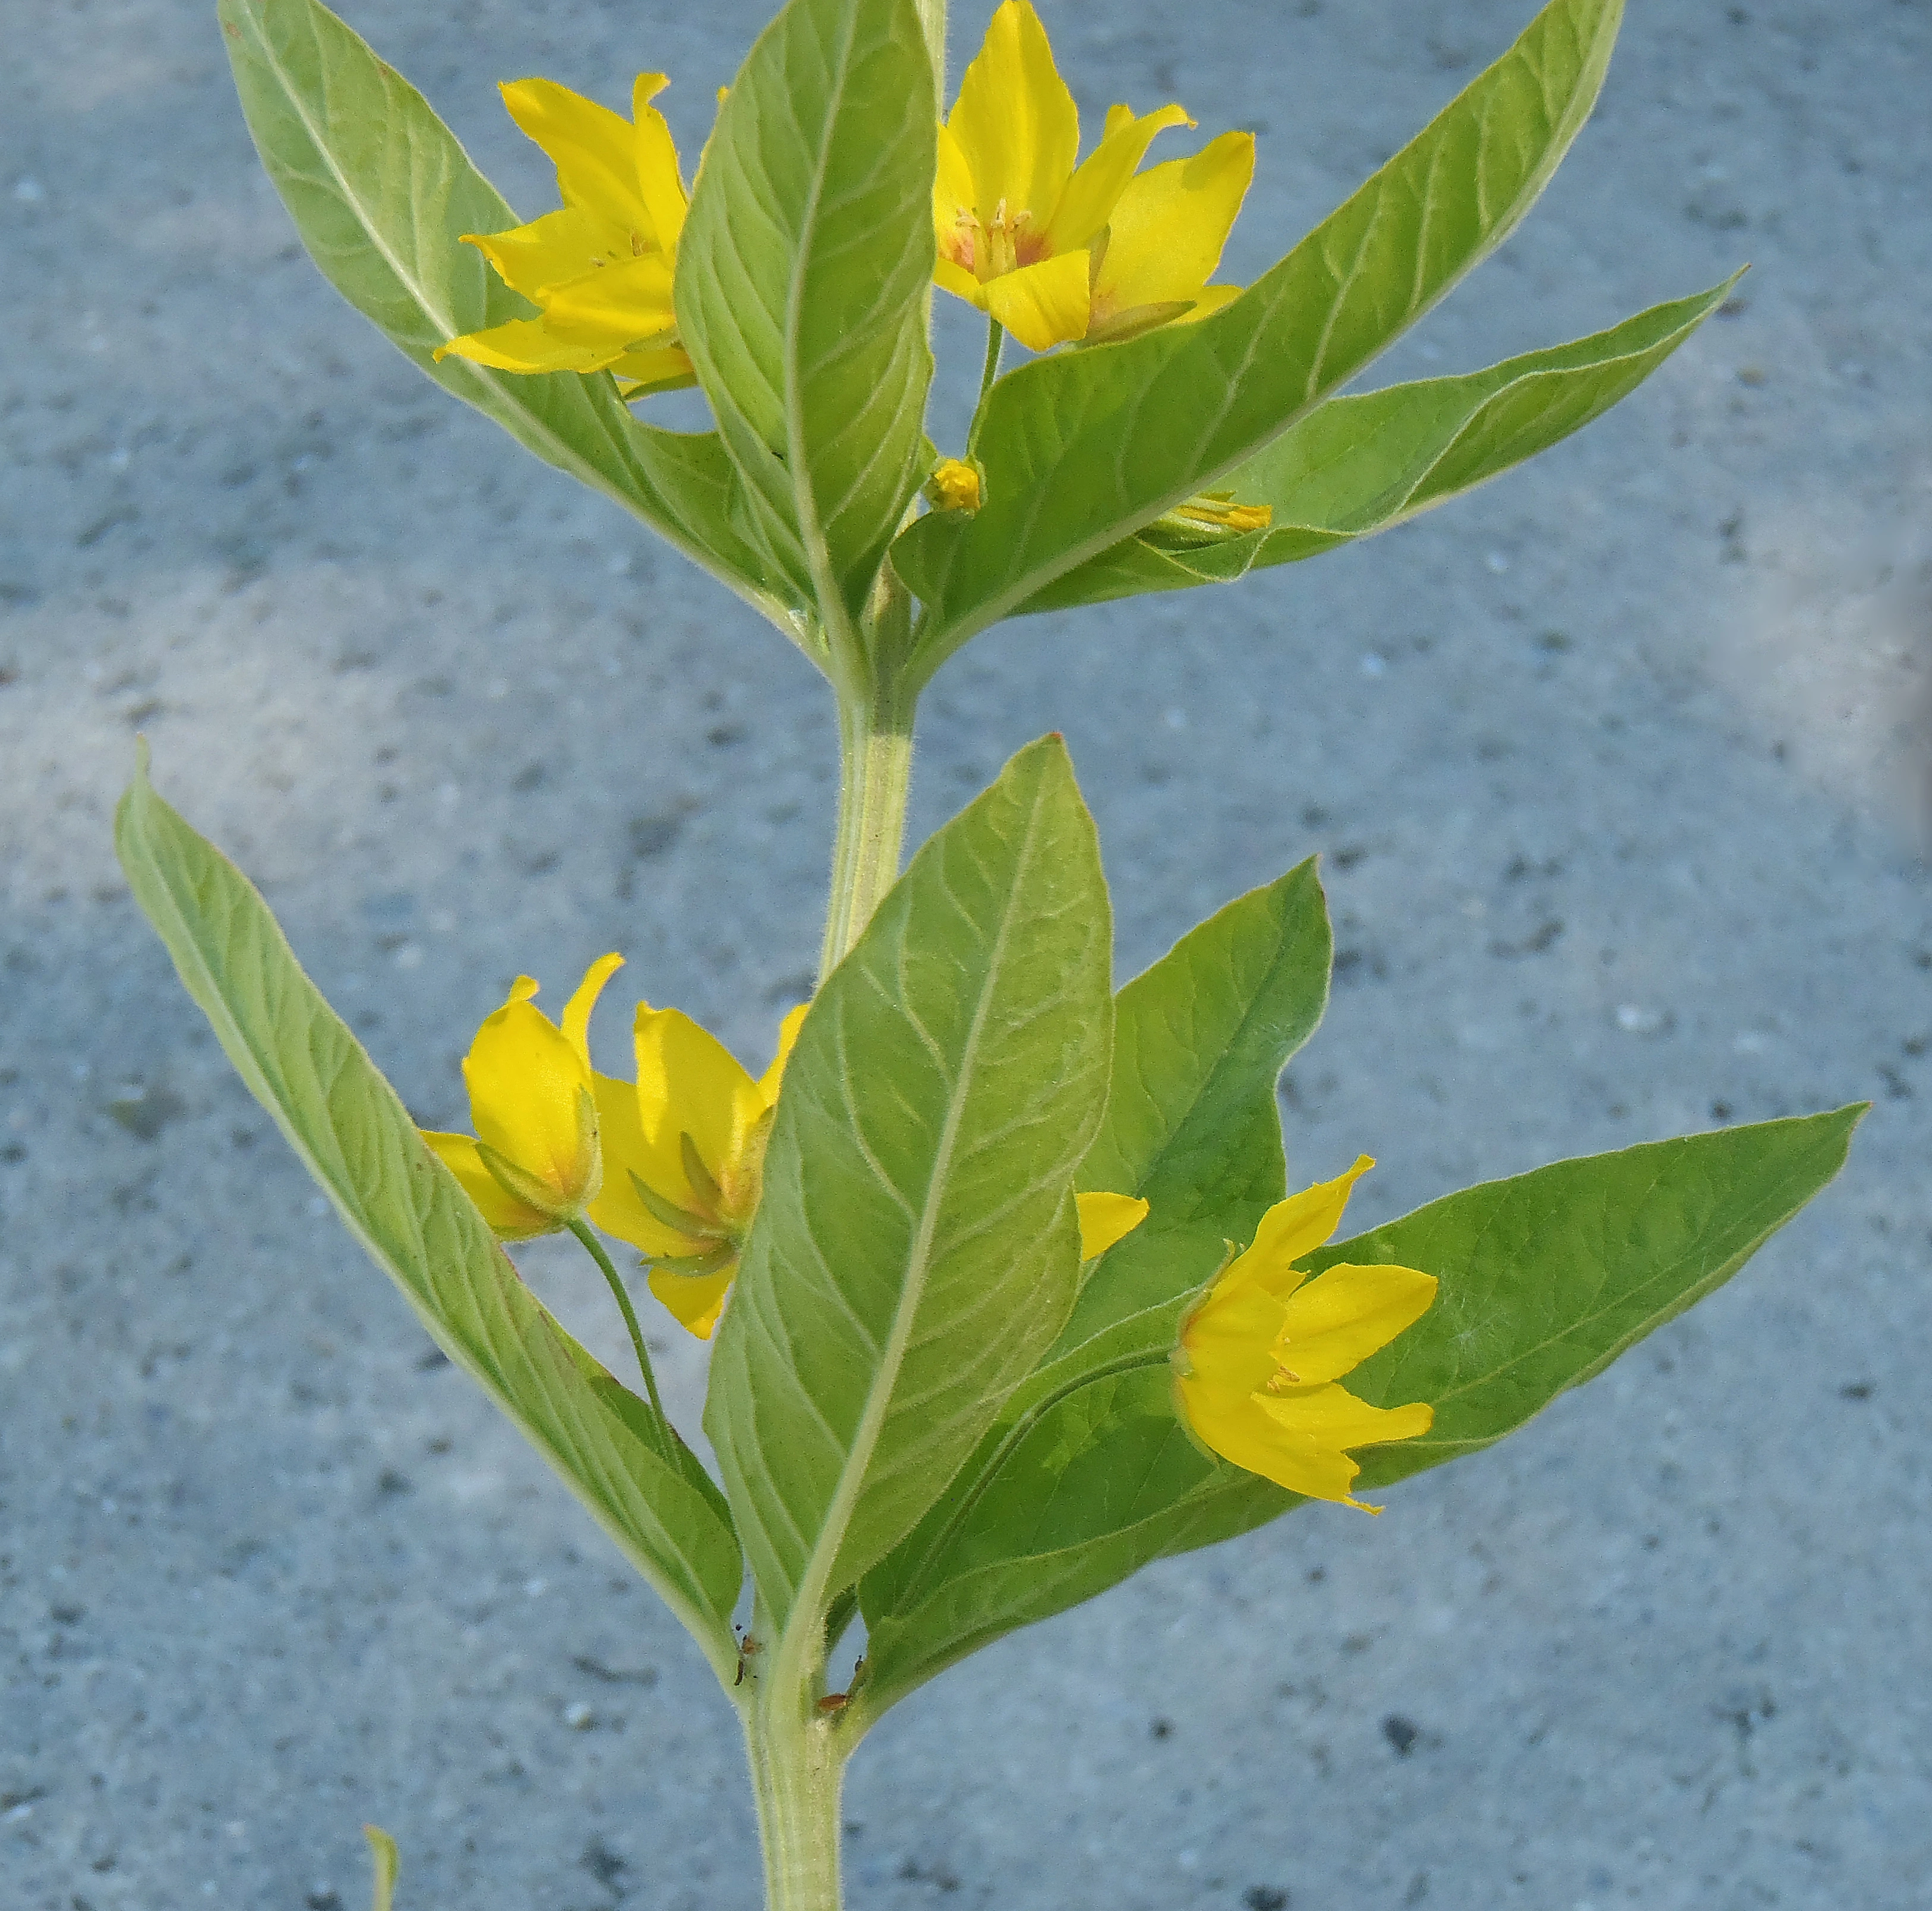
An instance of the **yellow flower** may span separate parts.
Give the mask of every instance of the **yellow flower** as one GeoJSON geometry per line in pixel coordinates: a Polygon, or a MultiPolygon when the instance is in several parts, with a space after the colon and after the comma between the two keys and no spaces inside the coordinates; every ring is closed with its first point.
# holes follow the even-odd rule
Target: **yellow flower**
{"type": "Polygon", "coordinates": [[[532,1005],[539,984],[528,975],[518,978],[504,1005],[484,1020],[462,1065],[476,1137],[424,1131],[426,1142],[454,1174],[500,1238],[515,1240],[556,1230],[584,1213],[598,1195],[602,1161],[586,1038],[589,1019],[597,997],[622,959],[613,953],[594,962],[566,1007],[560,1029],[532,1005]]]}
{"type": "Polygon", "coordinates": [[[1364,1155],[1344,1175],[1275,1204],[1262,1218],[1252,1245],[1222,1269],[1185,1320],[1174,1357],[1177,1408],[1184,1423],[1211,1451],[1294,1492],[1378,1512],[1349,1496],[1358,1468],[1345,1450],[1417,1437],[1432,1425],[1433,1408],[1425,1403],[1378,1409],[1334,1383],[1417,1321],[1431,1304],[1438,1285],[1432,1276],[1402,1266],[1337,1265],[1312,1279],[1292,1265],[1333,1236],[1354,1181],[1374,1164],[1364,1155]]]}
{"type": "Polygon", "coordinates": [[[1078,108],[1057,70],[1044,29],[1028,0],[1003,0],[940,134],[934,208],[938,245],[936,283],[985,311],[1034,352],[1070,341],[1119,338],[1180,317],[1197,317],[1234,296],[1238,288],[1207,286],[1252,175],[1254,142],[1246,133],[1225,134],[1194,158],[1135,174],[1154,136],[1167,127],[1194,124],[1175,104],[1140,117],[1122,104],[1110,108],[1100,146],[1078,166],[1078,108]]]}
{"type": "Polygon", "coordinates": [[[691,363],[676,341],[671,284],[688,200],[668,125],[650,101],[668,83],[662,74],[641,74],[635,80],[632,122],[558,84],[538,78],[507,83],[500,89],[513,120],[555,163],[562,209],[502,233],[460,236],[481,251],[506,284],[540,308],[540,317],[512,320],[449,341],[436,350],[515,373],[613,371],[630,395],[694,383],[691,363]]]}
{"type": "Polygon", "coordinates": [[[652,1292],[691,1333],[708,1339],[720,1315],[760,1194],[764,1151],[784,1069],[806,1010],[802,1005],[783,1019],[775,1060],[756,1080],[712,1036],[680,1011],[638,1005],[635,1024],[636,1083],[596,1074],[592,1090],[610,1171],[588,1212],[596,1226],[636,1246],[651,1266],[652,1292]]]}

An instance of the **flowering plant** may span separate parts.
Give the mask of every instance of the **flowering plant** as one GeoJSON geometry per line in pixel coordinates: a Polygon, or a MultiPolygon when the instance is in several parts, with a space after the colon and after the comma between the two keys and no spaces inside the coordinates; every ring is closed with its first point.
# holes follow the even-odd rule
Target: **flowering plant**
{"type": "MultiPolygon", "coordinates": [[[[1099,1593],[1152,1560],[1245,1531],[1315,1498],[1340,1503],[1494,1443],[1724,1280],[1842,1164],[1858,1108],[1649,1144],[1461,1191],[1352,1240],[1332,1240],[1366,1160],[1291,1194],[1275,1084],[1325,1007],[1332,944],[1312,864],[1231,903],[1116,994],[1100,846],[1060,740],[1039,741],[900,869],[915,711],[922,688],[975,635],[1004,617],[1234,581],[1390,527],[1518,464],[1623,398],[1719,305],[1727,284],[1478,373],[1336,395],[1510,233],[1589,116],[1618,30],[1617,0],[1550,0],[1505,53],[1316,230],[1245,290],[1214,281],[1256,157],[1240,131],[1148,165],[1153,142],[1194,125],[1182,107],[1113,108],[1084,159],[1074,104],[1028,0],[1003,0],[946,112],[942,0],[788,0],[728,89],[689,188],[646,72],[625,117],[548,80],[506,86],[511,114],[555,163],[560,207],[520,224],[418,94],[316,0],[220,0],[221,23],[256,143],[317,264],[424,373],[659,533],[811,658],[836,696],[843,775],[819,985],[758,1077],[678,1011],[638,1006],[631,1078],[593,1064],[591,1012],[621,959],[599,959],[553,1023],[524,977],[478,1030],[464,1065],[474,1135],[424,1134],[298,966],[258,893],[153,792],[144,759],[116,827],[132,887],[243,1077],[433,1335],[542,1453],[687,1629],[743,1720],[774,1911],[833,1911],[844,1763],[884,1712],[979,1645],[1099,1593]],[[502,1245],[567,1229],[597,1260],[632,1336],[635,1383],[592,1357],[524,1285],[502,1245]],[[927,438],[935,287],[986,314],[979,401],[963,443],[927,438]],[[711,1348],[703,1453],[662,1407],[629,1279],[711,1348]],[[632,408],[694,384],[713,427],[674,431],[632,408]]],[[[378,1837],[380,1903],[394,1885],[394,1851],[378,1837]]]]}

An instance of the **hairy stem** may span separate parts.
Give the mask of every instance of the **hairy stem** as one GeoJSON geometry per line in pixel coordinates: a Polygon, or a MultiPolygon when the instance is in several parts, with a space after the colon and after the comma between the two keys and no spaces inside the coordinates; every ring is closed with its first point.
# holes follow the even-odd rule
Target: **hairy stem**
{"type": "Polygon", "coordinates": [[[776,1703],[755,1702],[745,1710],[744,1723],[765,1868],[766,1911],[840,1911],[840,1808],[844,1759],[830,1719],[794,1716],[781,1695],[776,1703]]]}
{"type": "Polygon", "coordinates": [[[910,783],[914,696],[895,675],[856,690],[840,689],[841,782],[830,897],[820,967],[821,981],[856,941],[882,897],[898,876],[910,783]]]}

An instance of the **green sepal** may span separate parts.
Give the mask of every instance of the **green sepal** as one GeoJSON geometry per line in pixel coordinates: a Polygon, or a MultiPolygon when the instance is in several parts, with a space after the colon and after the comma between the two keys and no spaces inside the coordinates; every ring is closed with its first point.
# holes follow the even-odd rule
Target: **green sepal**
{"type": "MultiPolygon", "coordinates": [[[[627,1173],[638,1200],[660,1224],[689,1239],[724,1240],[727,1236],[712,1221],[686,1209],[658,1193],[633,1169],[627,1169],[627,1173]]],[[[668,1265],[664,1262],[653,1262],[656,1265],[668,1265]]]]}

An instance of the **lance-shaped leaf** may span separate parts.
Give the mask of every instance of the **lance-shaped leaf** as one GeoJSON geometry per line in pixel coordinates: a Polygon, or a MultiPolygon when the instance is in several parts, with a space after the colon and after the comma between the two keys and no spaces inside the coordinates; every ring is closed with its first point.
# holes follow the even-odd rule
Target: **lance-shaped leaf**
{"type": "Polygon", "coordinates": [[[477,1381],[565,1480],[698,1640],[727,1683],[737,1663],[730,1617],[743,1578],[741,1558],[722,1498],[694,1456],[548,1313],[526,1286],[453,1176],[430,1152],[397,1095],[300,967],[263,900],[244,877],[151,789],[143,750],[142,766],[116,813],[116,847],[134,893],[244,1083],[270,1114],[360,1244],[396,1282],[440,1347],[477,1381]]]}
{"type": "Polygon", "coordinates": [[[422,96],[318,0],[220,0],[219,14],[242,105],[257,149],[310,254],[332,285],[429,377],[500,425],[528,449],[622,505],[797,640],[797,626],[771,566],[734,526],[736,475],[716,434],[675,434],[633,419],[608,374],[521,375],[484,368],[454,356],[434,363],[432,352],[456,335],[532,314],[532,308],[502,284],[460,233],[500,232],[519,221],[422,96]]]}
{"type": "Polygon", "coordinates": [[[1234,470],[1358,372],[1502,242],[1538,197],[1587,118],[1600,88],[1622,14],[1621,0],[1551,0],[1511,49],[1276,266],[1225,308],[1197,323],[1166,327],[1123,344],[1058,354],[1023,366],[994,387],[976,440],[985,500],[977,513],[933,512],[910,528],[893,545],[894,566],[930,614],[922,657],[928,670],[974,632],[1027,605],[1054,581],[1234,470]]]}
{"type": "MultiPolygon", "coordinates": [[[[1039,1426],[1052,1404],[1076,1396],[1048,1429],[1068,1417],[1083,1427],[1082,1450],[1125,1416],[1137,1423],[1105,1474],[1076,1472],[1059,1499],[1037,1509],[1040,1531],[1071,1517],[1088,1537],[1066,1562],[1069,1573],[1015,1595],[1072,1603],[1164,1551],[1171,1532],[1170,1503],[1215,1473],[1174,1424],[1163,1378],[1152,1394],[1137,1372],[1150,1357],[1163,1374],[1179,1304],[1212,1275],[1230,1238],[1246,1240],[1268,1207],[1284,1197],[1286,1173],[1276,1088],[1282,1067],[1317,1026],[1327,1002],[1332,942],[1324,900],[1312,860],[1226,906],[1121,990],[1116,1003],[1112,1083],[1105,1121],[1078,1178],[1082,1187],[1140,1195],[1150,1203],[1147,1220],[1097,1261],[1066,1328],[925,1519],[865,1579],[860,1595],[869,1627],[933,1595],[952,1608],[961,1596],[952,1583],[985,1547],[977,1536],[1013,1525],[1002,1509],[1027,1503],[1026,1480],[1054,1462],[1065,1441],[1039,1426]],[[955,1543],[967,1509],[988,1493],[992,1499],[972,1515],[964,1556],[955,1543]]],[[[986,1570],[1005,1584],[1012,1562],[997,1545],[986,1570]]]]}
{"type": "Polygon", "coordinates": [[[1472,374],[1424,381],[1328,401],[1220,482],[1240,503],[1268,506],[1274,515],[1270,529],[1218,539],[1187,541],[1151,527],[1060,578],[1021,607],[1022,613],[1064,608],[1132,595],[1235,580],[1254,569],[1300,560],[1397,525],[1518,465],[1600,416],[1654,371],[1724,301],[1736,278],[1703,294],[1658,306],[1599,335],[1509,360],[1472,374]]]}
{"type": "MultiPolygon", "coordinates": [[[[1435,1273],[1441,1283],[1435,1304],[1416,1325],[1343,1379],[1350,1392],[1377,1406],[1427,1400],[1436,1407],[1435,1427],[1420,1439],[1364,1450],[1357,1490],[1372,1489],[1493,1444],[1722,1283],[1837,1173],[1863,1107],[1720,1131],[1558,1164],[1452,1194],[1359,1237],[1323,1248],[1303,1263],[1316,1272],[1342,1263],[1406,1264],[1435,1273]]],[[[947,1495],[935,1547],[892,1605],[868,1602],[866,1672],[854,1722],[857,1729],[975,1645],[1096,1594],[1149,1560],[1234,1536],[1301,1503],[1297,1496],[1196,1452],[1172,1420],[1163,1355],[1151,1348],[1078,1379],[1003,1427],[998,1460],[968,1490],[947,1495]]]]}
{"type": "Polygon", "coordinates": [[[790,1059],[766,1159],[763,1196],[713,1358],[706,1417],[767,1620],[786,1633],[775,1657],[809,1651],[829,1596],[854,1582],[924,1513],[1067,1318],[1078,1276],[1073,1176],[1093,1139],[1105,1101],[1111,1038],[1110,912],[1092,825],[1058,738],[1022,750],[994,785],[925,846],[813,1002],[790,1059]]]}
{"type": "Polygon", "coordinates": [[[925,325],[934,247],[931,209],[936,134],[932,65],[914,0],[790,0],[754,46],[719,112],[682,238],[675,293],[680,329],[769,548],[831,622],[858,613],[920,475],[925,399],[932,367],[925,325]]]}

